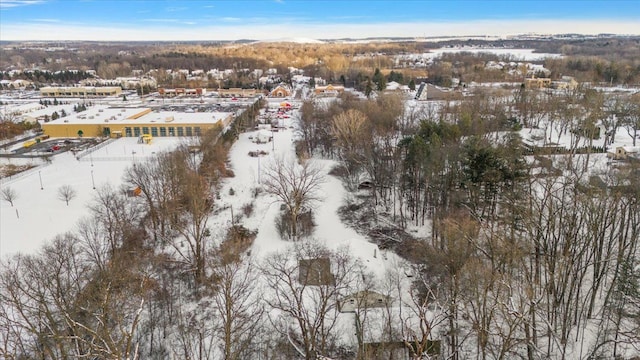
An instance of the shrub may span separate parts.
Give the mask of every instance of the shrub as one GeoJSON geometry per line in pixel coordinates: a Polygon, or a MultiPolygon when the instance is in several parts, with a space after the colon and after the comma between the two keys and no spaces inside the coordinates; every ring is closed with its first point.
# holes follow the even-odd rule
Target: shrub
{"type": "Polygon", "coordinates": [[[249,204],[245,204],[242,208],[242,211],[245,217],[249,217],[252,215],[254,208],[254,203],[247,203],[249,204]]]}
{"type": "MultiPolygon", "coordinates": [[[[315,226],[313,215],[311,210],[308,210],[301,213],[298,217],[297,226],[298,238],[307,236],[311,234],[315,226]]],[[[291,239],[291,227],[290,225],[292,221],[291,215],[288,210],[283,210],[285,211],[281,211],[280,216],[276,218],[276,228],[279,234],[282,238],[286,238],[291,239]]]]}

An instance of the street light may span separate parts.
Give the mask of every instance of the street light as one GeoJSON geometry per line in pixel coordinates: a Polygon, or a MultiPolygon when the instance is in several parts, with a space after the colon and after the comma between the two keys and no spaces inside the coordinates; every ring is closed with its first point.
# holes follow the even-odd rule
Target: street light
{"type": "Polygon", "coordinates": [[[41,175],[41,171],[38,171],[39,177],[41,188],[42,191],[43,189],[43,187],[41,175]]]}

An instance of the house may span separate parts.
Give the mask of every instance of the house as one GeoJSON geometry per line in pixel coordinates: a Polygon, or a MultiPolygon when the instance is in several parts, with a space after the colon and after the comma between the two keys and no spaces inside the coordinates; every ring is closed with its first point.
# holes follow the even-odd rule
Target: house
{"type": "Polygon", "coordinates": [[[399,84],[398,82],[392,81],[386,84],[385,92],[395,92],[408,93],[410,90],[408,86],[406,85],[399,84]]]}
{"type": "Polygon", "coordinates": [[[348,296],[339,301],[339,312],[355,312],[363,309],[376,308],[384,308],[390,306],[392,301],[391,297],[373,291],[365,290],[354,293],[348,296]]]}
{"type": "Polygon", "coordinates": [[[525,79],[525,88],[530,89],[538,89],[547,88],[551,86],[551,79],[549,78],[538,78],[534,77],[525,79]]]}
{"type": "Polygon", "coordinates": [[[563,77],[559,80],[552,83],[553,87],[557,89],[564,90],[574,90],[578,87],[578,83],[573,77],[569,76],[561,76],[563,77]]]}
{"type": "Polygon", "coordinates": [[[607,157],[614,160],[626,160],[632,157],[637,158],[635,157],[640,157],[640,146],[635,147],[625,146],[617,147],[615,153],[611,152],[607,153],[607,157]]]}
{"type": "Polygon", "coordinates": [[[134,187],[136,188],[127,189],[126,192],[127,196],[130,197],[136,197],[141,195],[141,188],[139,187],[134,187]]]}
{"type": "Polygon", "coordinates": [[[326,285],[331,285],[335,283],[334,275],[331,272],[331,263],[329,258],[316,258],[312,259],[303,259],[299,260],[299,274],[298,281],[303,285],[315,286],[326,285]]]}
{"type": "MultiPolygon", "coordinates": [[[[421,351],[436,358],[441,353],[441,341],[430,336],[438,334],[438,330],[434,328],[431,333],[425,337],[423,323],[416,313],[405,306],[397,306],[398,304],[383,307],[379,305],[378,299],[383,298],[390,302],[390,298],[374,292],[363,291],[352,295],[358,298],[375,300],[371,307],[356,309],[351,312],[340,312],[336,326],[345,336],[341,339],[343,347],[354,349],[357,353],[357,359],[384,359],[388,358],[401,359],[407,359],[414,353],[417,346],[421,346],[421,351]]],[[[349,296],[342,300],[350,300],[349,296]]]]}
{"type": "Polygon", "coordinates": [[[341,95],[344,91],[344,86],[340,85],[332,85],[330,84],[326,86],[315,86],[314,91],[315,95],[318,96],[337,96],[341,95]]]}
{"type": "Polygon", "coordinates": [[[276,87],[270,92],[269,97],[271,97],[282,98],[291,96],[291,91],[287,86],[283,85],[279,85],[276,87]]]}

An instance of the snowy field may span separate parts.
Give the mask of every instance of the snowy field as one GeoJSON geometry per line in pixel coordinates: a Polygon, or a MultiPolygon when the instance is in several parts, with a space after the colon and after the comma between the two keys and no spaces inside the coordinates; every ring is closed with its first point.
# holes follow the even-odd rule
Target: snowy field
{"type": "Polygon", "coordinates": [[[514,60],[531,61],[538,61],[543,60],[546,58],[558,58],[562,56],[560,54],[544,53],[534,53],[535,49],[518,49],[496,48],[459,47],[455,48],[443,48],[431,50],[427,55],[431,57],[438,57],[444,54],[467,52],[475,54],[482,53],[487,53],[502,56],[511,56],[514,60]]]}
{"type": "MultiPolygon", "coordinates": [[[[138,144],[136,138],[124,138],[113,141],[108,145],[79,160],[70,152],[61,153],[52,157],[51,163],[46,163],[30,170],[22,176],[17,176],[11,179],[2,181],[2,188],[11,187],[17,195],[13,208],[7,201],[0,201],[0,259],[17,252],[33,253],[39,249],[44,242],[53,238],[57,235],[73,229],[77,221],[87,213],[87,206],[95,192],[94,187],[98,188],[107,182],[118,188],[125,169],[134,161],[141,161],[157,152],[175,148],[180,142],[180,138],[155,138],[150,145],[138,144]],[[58,189],[65,185],[70,185],[78,195],[70,201],[68,207],[63,201],[58,199],[58,189]]],[[[23,162],[28,160],[11,159],[15,162],[23,162]]]]}
{"type": "Polygon", "coordinates": [[[541,61],[547,58],[559,58],[563,55],[548,53],[534,53],[535,49],[519,49],[497,48],[460,47],[455,48],[445,48],[433,49],[426,53],[398,55],[395,57],[400,60],[410,60],[414,61],[421,60],[426,62],[430,62],[444,54],[453,54],[462,52],[466,52],[475,54],[484,53],[492,54],[500,56],[508,56],[513,61],[541,61]]]}

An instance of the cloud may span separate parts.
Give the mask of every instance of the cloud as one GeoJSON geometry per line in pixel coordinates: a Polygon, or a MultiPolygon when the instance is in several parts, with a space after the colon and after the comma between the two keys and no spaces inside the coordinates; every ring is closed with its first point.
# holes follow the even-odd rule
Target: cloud
{"type": "Polygon", "coordinates": [[[302,38],[327,39],[381,37],[419,37],[473,36],[478,35],[501,36],[532,33],[549,34],[571,33],[594,34],[602,33],[625,34],[640,34],[640,29],[636,21],[550,19],[546,20],[496,20],[444,22],[378,23],[298,23],[261,23],[257,24],[237,23],[212,23],[185,26],[185,20],[167,19],[147,19],[146,23],[137,25],[125,24],[115,26],[81,25],[77,24],[36,22],[24,23],[0,23],[0,30],[3,40],[45,40],[60,41],[64,40],[129,41],[199,41],[247,39],[266,40],[291,37],[291,33],[302,38]]]}
{"type": "Polygon", "coordinates": [[[36,19],[32,19],[31,21],[37,22],[54,23],[60,23],[61,21],[60,19],[46,18],[38,18],[36,19]]]}
{"type": "Polygon", "coordinates": [[[142,21],[147,22],[152,22],[169,23],[177,23],[178,21],[177,19],[167,18],[150,18],[146,19],[142,19],[142,21]]]}
{"type": "Polygon", "coordinates": [[[243,20],[242,18],[236,17],[223,17],[218,20],[225,22],[239,22],[243,20]]]}
{"type": "Polygon", "coordinates": [[[165,8],[165,11],[170,12],[175,12],[184,11],[190,9],[187,7],[169,7],[165,8]]]}
{"type": "Polygon", "coordinates": [[[0,9],[4,9],[22,6],[26,6],[31,5],[40,4],[45,2],[45,0],[0,0],[0,9]]]}

